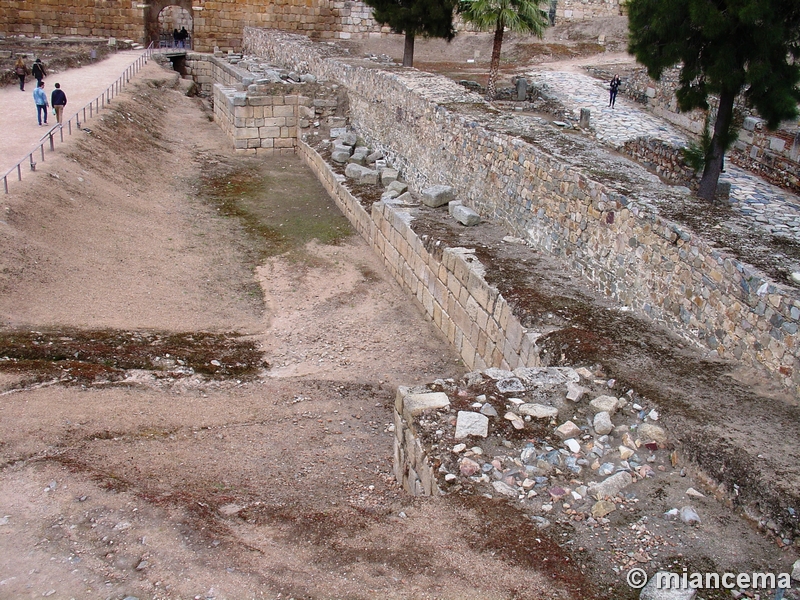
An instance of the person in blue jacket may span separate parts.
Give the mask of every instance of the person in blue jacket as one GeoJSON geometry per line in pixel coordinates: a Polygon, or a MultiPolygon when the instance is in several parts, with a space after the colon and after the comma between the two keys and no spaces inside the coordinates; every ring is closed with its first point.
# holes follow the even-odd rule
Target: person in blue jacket
{"type": "Polygon", "coordinates": [[[40,81],[33,93],[33,97],[37,108],[37,117],[39,125],[47,124],[47,112],[49,105],[47,96],[44,90],[45,85],[43,81],[40,81]],[[42,119],[42,114],[44,115],[44,119],[42,119]]]}

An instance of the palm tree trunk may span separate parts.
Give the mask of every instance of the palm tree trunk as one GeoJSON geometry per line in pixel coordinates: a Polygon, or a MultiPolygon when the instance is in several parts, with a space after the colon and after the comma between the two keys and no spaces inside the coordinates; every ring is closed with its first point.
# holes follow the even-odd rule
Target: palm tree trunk
{"type": "Polygon", "coordinates": [[[728,91],[721,91],[719,98],[719,106],[715,122],[710,151],[706,161],[702,177],[698,189],[698,196],[709,201],[713,201],[715,197],[719,178],[722,169],[724,154],[726,149],[733,112],[733,106],[735,98],[735,93],[728,91]]]}
{"type": "Polygon", "coordinates": [[[490,64],[489,77],[487,85],[487,90],[486,99],[490,102],[494,100],[496,95],[496,86],[499,70],[500,60],[504,31],[504,22],[499,18],[495,32],[491,59],[490,64]]]}
{"type": "Polygon", "coordinates": [[[415,34],[412,32],[406,32],[405,37],[403,63],[402,63],[404,67],[412,67],[413,65],[414,50],[415,38],[415,34]]]}

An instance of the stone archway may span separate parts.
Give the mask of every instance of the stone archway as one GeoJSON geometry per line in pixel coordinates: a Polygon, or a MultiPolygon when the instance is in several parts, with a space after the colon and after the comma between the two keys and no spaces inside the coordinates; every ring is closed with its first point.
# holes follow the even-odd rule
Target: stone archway
{"type": "Polygon", "coordinates": [[[194,22],[192,10],[192,0],[153,0],[146,10],[145,18],[146,44],[153,43],[155,47],[159,45],[163,28],[169,25],[168,31],[171,35],[172,29],[185,27],[189,34],[194,38],[193,27],[194,22]]]}

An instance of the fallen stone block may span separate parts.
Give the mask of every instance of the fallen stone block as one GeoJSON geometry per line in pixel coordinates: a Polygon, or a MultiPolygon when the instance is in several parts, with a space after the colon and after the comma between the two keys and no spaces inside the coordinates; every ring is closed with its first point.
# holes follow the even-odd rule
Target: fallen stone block
{"type": "Polygon", "coordinates": [[[442,206],[454,200],[455,196],[455,190],[451,186],[441,185],[435,185],[422,190],[422,202],[427,206],[434,208],[442,206]]]}
{"type": "Polygon", "coordinates": [[[380,170],[381,176],[381,181],[382,185],[387,186],[397,181],[399,176],[399,172],[395,169],[388,168],[384,168],[380,170]]]}
{"type": "Polygon", "coordinates": [[[375,150],[375,151],[368,155],[367,158],[367,162],[369,163],[373,163],[384,158],[384,154],[383,151],[379,150],[375,150]]]}
{"type": "Polygon", "coordinates": [[[345,170],[345,176],[359,183],[366,184],[377,184],[378,180],[378,172],[355,163],[349,163],[345,170]]]}
{"type": "Polygon", "coordinates": [[[335,143],[353,147],[357,144],[357,135],[353,132],[347,132],[335,138],[335,143]]]}
{"type": "Polygon", "coordinates": [[[458,204],[453,209],[452,214],[453,218],[461,224],[468,227],[480,224],[481,220],[479,215],[473,210],[463,205],[458,204]]]}
{"type": "Polygon", "coordinates": [[[334,150],[331,155],[331,160],[338,163],[343,164],[348,162],[351,155],[349,151],[338,150],[334,150]]]}
{"type": "Polygon", "coordinates": [[[445,393],[439,392],[433,392],[434,393],[412,394],[406,395],[403,401],[404,412],[408,412],[410,416],[414,417],[428,410],[435,409],[443,409],[449,407],[449,398],[445,393]]]}
{"type": "Polygon", "coordinates": [[[408,187],[406,183],[398,181],[394,181],[387,185],[387,191],[397,191],[400,195],[407,191],[408,187]]]}
{"type": "Polygon", "coordinates": [[[558,409],[555,407],[534,403],[530,403],[526,404],[523,404],[518,407],[518,412],[523,415],[528,415],[534,418],[541,419],[551,419],[557,417],[558,413],[558,409]]]}

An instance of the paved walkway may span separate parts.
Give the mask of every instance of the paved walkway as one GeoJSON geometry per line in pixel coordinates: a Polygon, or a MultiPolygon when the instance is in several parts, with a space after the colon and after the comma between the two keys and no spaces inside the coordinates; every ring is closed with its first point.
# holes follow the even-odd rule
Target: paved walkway
{"type": "MultiPolygon", "coordinates": [[[[48,129],[38,126],[35,106],[32,95],[37,81],[28,76],[25,86],[25,91],[20,91],[18,85],[0,88],[0,173],[0,177],[34,149],[38,147],[39,141],[48,129]]],[[[60,83],[67,96],[68,102],[63,118],[64,122],[105,91],[143,53],[142,49],[118,52],[97,63],[83,67],[52,74],[45,78],[45,90],[49,99],[56,82],[60,83]]],[[[47,122],[52,126],[56,122],[51,110],[47,122]]]]}
{"type": "MultiPolygon", "coordinates": [[[[543,85],[568,108],[573,110],[575,119],[579,118],[581,108],[591,108],[591,121],[597,140],[618,150],[627,141],[642,136],[657,137],[674,145],[685,145],[688,139],[686,135],[674,126],[644,110],[637,104],[619,95],[614,110],[608,107],[609,95],[606,82],[600,81],[586,74],[562,71],[536,71],[525,74],[527,78],[539,86],[543,85]]],[[[753,218],[755,222],[772,233],[789,237],[800,242],[800,197],[770,184],[749,172],[728,163],[724,179],[731,182],[731,197],[732,207],[753,218]]]]}

